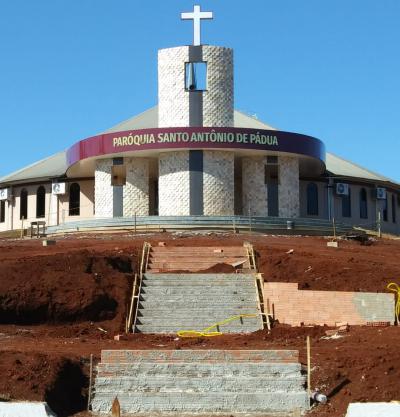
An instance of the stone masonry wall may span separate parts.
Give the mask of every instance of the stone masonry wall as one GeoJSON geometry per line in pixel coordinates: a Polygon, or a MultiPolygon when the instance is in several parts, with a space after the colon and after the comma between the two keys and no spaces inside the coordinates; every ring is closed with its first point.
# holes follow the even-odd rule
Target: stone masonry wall
{"type": "Polygon", "coordinates": [[[189,46],[158,50],[158,99],[159,127],[177,127],[189,125],[189,94],[185,90],[185,67],[184,63],[189,61],[189,46]]]}
{"type": "Polygon", "coordinates": [[[250,209],[251,215],[258,216],[268,216],[268,210],[267,191],[264,176],[265,172],[265,157],[247,157],[242,159],[242,183],[243,205],[243,214],[248,215],[250,209]]]}
{"type": "Polygon", "coordinates": [[[265,302],[269,304],[270,312],[272,307],[276,318],[281,323],[297,326],[303,325],[323,325],[334,326],[338,323],[343,322],[353,325],[365,325],[369,322],[389,322],[394,325],[394,305],[395,299],[394,294],[386,293],[376,293],[354,292],[298,290],[298,283],[265,282],[263,294],[265,302]]]}
{"type": "Polygon", "coordinates": [[[190,215],[189,174],[189,151],[182,151],[180,152],[175,152],[161,153],[159,159],[159,216],[172,215],[190,215]]]}
{"type": "Polygon", "coordinates": [[[203,126],[226,127],[230,127],[234,125],[234,93],[233,70],[233,49],[211,46],[203,46],[202,50],[203,56],[203,61],[207,61],[207,90],[203,94],[203,126]]]}
{"type": "Polygon", "coordinates": [[[203,156],[203,193],[204,215],[234,215],[234,153],[225,151],[204,151],[203,156]]]}
{"type": "Polygon", "coordinates": [[[113,217],[113,188],[111,184],[111,172],[113,163],[113,159],[101,159],[96,161],[95,174],[95,216],[98,218],[113,217]]]}
{"type": "Polygon", "coordinates": [[[123,213],[124,217],[131,217],[135,215],[141,216],[145,216],[149,215],[149,160],[144,158],[126,158],[124,162],[126,166],[126,184],[123,190],[123,213]]]}
{"type": "Polygon", "coordinates": [[[279,217],[289,217],[287,218],[299,217],[300,213],[299,181],[299,163],[298,158],[281,156],[279,158],[279,197],[279,217]]]}

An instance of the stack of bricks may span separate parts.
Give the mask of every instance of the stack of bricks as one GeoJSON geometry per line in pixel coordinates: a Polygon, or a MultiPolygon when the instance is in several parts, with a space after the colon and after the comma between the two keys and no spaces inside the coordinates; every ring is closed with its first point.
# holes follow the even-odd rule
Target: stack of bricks
{"type": "Polygon", "coordinates": [[[307,325],[322,325],[335,326],[339,323],[347,323],[353,325],[366,325],[370,323],[388,322],[394,325],[394,307],[395,299],[394,294],[386,293],[371,293],[355,292],[298,290],[298,283],[264,282],[264,299],[269,305],[274,314],[275,319],[282,323],[294,326],[307,325]]]}

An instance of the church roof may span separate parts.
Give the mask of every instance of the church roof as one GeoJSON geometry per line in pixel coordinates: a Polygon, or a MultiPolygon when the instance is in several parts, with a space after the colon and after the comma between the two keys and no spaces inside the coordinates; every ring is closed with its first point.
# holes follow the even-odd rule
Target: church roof
{"type": "MultiPolygon", "coordinates": [[[[153,128],[158,126],[158,106],[154,106],[146,111],[122,122],[101,133],[111,133],[121,131],[153,128]]],[[[276,129],[262,122],[253,116],[246,115],[245,113],[235,110],[234,113],[234,127],[250,128],[272,130],[276,130],[276,129]]]]}
{"type": "MultiPolygon", "coordinates": [[[[14,172],[0,179],[0,185],[5,186],[9,184],[30,182],[47,180],[65,175],[67,168],[66,151],[51,156],[14,172]]],[[[400,185],[392,180],[379,174],[373,172],[354,163],[330,153],[326,153],[326,169],[332,175],[340,177],[363,179],[373,181],[389,183],[397,187],[400,185]]],[[[109,129],[101,133],[111,133],[121,131],[151,128],[157,127],[158,119],[158,107],[156,106],[144,112],[120,123],[109,129]]],[[[235,110],[234,115],[234,127],[276,130],[275,128],[268,125],[259,120],[255,116],[250,116],[242,112],[235,110]]]]}

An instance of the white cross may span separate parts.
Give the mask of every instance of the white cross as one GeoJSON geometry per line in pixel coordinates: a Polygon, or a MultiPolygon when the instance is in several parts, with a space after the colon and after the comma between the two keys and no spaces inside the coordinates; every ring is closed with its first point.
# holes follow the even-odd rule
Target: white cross
{"type": "Polygon", "coordinates": [[[211,12],[201,12],[199,4],[194,6],[194,10],[193,12],[181,13],[181,19],[184,20],[193,20],[194,28],[194,32],[193,45],[201,45],[201,19],[213,19],[213,13],[211,12]]]}

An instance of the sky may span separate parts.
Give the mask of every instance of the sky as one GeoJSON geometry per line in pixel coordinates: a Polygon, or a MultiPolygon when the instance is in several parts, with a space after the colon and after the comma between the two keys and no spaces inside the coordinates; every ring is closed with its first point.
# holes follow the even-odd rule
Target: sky
{"type": "MultiPolygon", "coordinates": [[[[235,78],[235,107],[279,129],[311,135],[324,141],[328,151],[400,182],[400,0],[205,0],[196,2],[204,10],[214,12],[214,20],[202,23],[202,43],[234,48],[235,78]]],[[[180,12],[191,11],[195,2],[183,0],[0,0],[0,177],[67,148],[77,141],[96,134],[157,104],[157,49],[192,43],[192,22],[180,21],[180,12]]]]}

